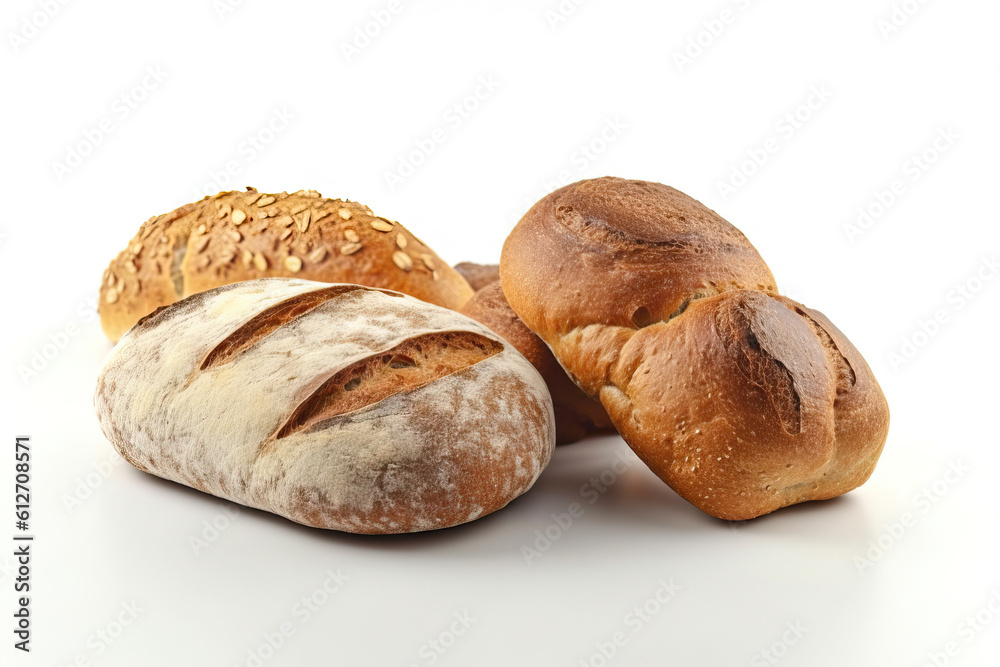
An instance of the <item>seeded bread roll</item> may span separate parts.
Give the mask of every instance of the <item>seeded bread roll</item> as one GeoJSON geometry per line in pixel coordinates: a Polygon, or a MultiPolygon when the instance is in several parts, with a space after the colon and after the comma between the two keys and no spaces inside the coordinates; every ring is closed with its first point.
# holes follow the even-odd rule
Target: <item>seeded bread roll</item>
{"type": "Polygon", "coordinates": [[[715,517],[734,520],[748,519],[803,501],[832,498],[859,486],[871,475],[887,437],[889,414],[884,395],[861,354],[822,314],[779,295],[768,267],[744,235],[713,211],[675,189],[656,183],[605,178],[571,184],[546,196],[523,217],[504,244],[500,267],[503,291],[516,314],[549,345],[562,366],[587,393],[599,398],[619,432],[645,463],[684,498],[715,517]]]}
{"type": "Polygon", "coordinates": [[[499,265],[485,265],[468,262],[462,262],[454,266],[455,270],[466,279],[474,291],[478,292],[493,283],[499,281],[499,265]]]}
{"type": "Polygon", "coordinates": [[[326,282],[356,283],[404,292],[425,301],[458,310],[474,293],[465,280],[401,225],[374,215],[368,207],[349,201],[325,199],[314,190],[270,195],[250,189],[246,192],[224,192],[146,221],[125,250],[118,254],[104,274],[100,291],[99,310],[104,333],[114,342],[145,314],[186,296],[221,285],[264,277],[295,277],[326,282]]]}
{"type": "Polygon", "coordinates": [[[499,509],[529,488],[550,459],[555,435],[551,401],[544,382],[529,362],[497,334],[459,314],[398,293],[357,286],[286,279],[263,279],[211,289],[156,311],[133,327],[115,347],[100,376],[94,401],[103,431],[123,458],[139,469],[248,506],[262,509],[310,526],[359,533],[400,533],[437,529],[467,522],[499,509]]]}
{"type": "Polygon", "coordinates": [[[482,323],[503,337],[531,362],[545,380],[553,401],[556,424],[556,444],[566,444],[575,442],[589,435],[615,432],[610,419],[601,404],[581,391],[567,375],[544,342],[526,327],[510,307],[503,293],[499,282],[495,282],[479,290],[463,309],[464,314],[482,323]]]}

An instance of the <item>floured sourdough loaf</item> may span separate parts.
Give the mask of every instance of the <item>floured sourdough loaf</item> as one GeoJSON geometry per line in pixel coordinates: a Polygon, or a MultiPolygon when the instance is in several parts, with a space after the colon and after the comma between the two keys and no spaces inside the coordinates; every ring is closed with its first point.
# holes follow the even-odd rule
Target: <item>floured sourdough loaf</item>
{"type": "Polygon", "coordinates": [[[199,293],[145,317],[119,341],[100,375],[94,401],[103,431],[121,455],[137,468],[235,502],[272,512],[306,525],[359,533],[400,533],[437,529],[467,522],[497,510],[530,488],[549,460],[556,439],[552,403],[543,380],[529,362],[499,336],[465,316],[398,293],[359,286],[274,278],[228,285],[199,293]]]}

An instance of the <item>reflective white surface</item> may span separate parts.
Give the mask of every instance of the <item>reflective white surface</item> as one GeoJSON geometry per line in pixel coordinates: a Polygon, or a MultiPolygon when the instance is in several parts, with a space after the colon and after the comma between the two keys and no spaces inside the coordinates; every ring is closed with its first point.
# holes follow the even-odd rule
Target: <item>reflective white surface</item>
{"type": "MultiPolygon", "coordinates": [[[[4,91],[0,259],[4,280],[2,452],[18,433],[33,437],[33,653],[0,646],[2,665],[477,665],[925,665],[992,665],[1000,651],[1000,543],[997,526],[997,281],[990,268],[1000,244],[995,207],[998,99],[995,3],[928,3],[886,40],[878,30],[892,3],[718,3],[588,2],[551,29],[545,12],[559,3],[424,1],[406,6],[350,63],[340,48],[386,4],[243,3],[221,19],[207,0],[147,8],[124,2],[68,3],[21,48],[0,53],[4,91]],[[762,252],[784,293],[827,314],[866,355],[893,410],[888,444],[872,480],[841,499],[786,509],[752,522],[731,525],[698,512],[650,474],[615,436],[560,448],[532,491],[503,510],[467,526],[417,536],[361,537],[309,529],[145,475],[118,462],[98,428],[91,404],[95,378],[108,349],[91,310],[102,270],[144,220],[194,199],[235,162],[232,188],[311,189],[360,201],[405,225],[449,261],[496,261],[504,237],[524,209],[557,182],[610,174],[667,182],[701,200],[739,227],[762,252]],[[677,68],[674,57],[727,7],[733,18],[690,67],[677,68]],[[68,175],[55,169],[107,117],[113,128],[68,175]],[[445,137],[400,185],[388,178],[441,128],[445,137]],[[859,236],[847,233],[860,208],[876,211],[898,179],[903,189],[859,236]],[[763,148],[770,155],[733,194],[719,187],[763,148]],[[124,117],[119,96],[151,85],[124,117]],[[603,493],[588,481],[622,462],[603,493]],[[786,114],[815,105],[792,132],[786,114]],[[147,78],[147,66],[167,72],[161,83],[147,78]],[[465,117],[453,109],[479,94],[465,117]],[[274,134],[254,152],[246,141],[274,134]],[[927,150],[934,164],[914,163],[927,150]]],[[[0,557],[0,611],[9,622],[14,605],[10,547],[0,557]]],[[[39,6],[22,0],[5,5],[5,25],[16,33],[39,6]]],[[[13,492],[0,498],[0,542],[11,545],[13,492]]],[[[3,455],[0,486],[9,487],[13,457],[3,455]]]]}

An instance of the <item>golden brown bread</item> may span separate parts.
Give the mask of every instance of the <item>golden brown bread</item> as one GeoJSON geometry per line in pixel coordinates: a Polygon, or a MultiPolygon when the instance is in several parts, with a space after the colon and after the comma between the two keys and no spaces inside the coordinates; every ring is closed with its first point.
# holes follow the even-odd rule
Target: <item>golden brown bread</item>
{"type": "Polygon", "coordinates": [[[791,300],[758,291],[735,290],[693,302],[684,314],[668,323],[657,323],[638,331],[625,343],[600,396],[621,432],[643,461],[685,499],[714,516],[732,520],[747,519],[799,502],[836,497],[860,485],[871,475],[886,437],[889,419],[885,400],[867,364],[851,343],[821,314],[791,300]]]}
{"type": "Polygon", "coordinates": [[[861,355],[824,316],[779,295],[771,273],[752,245],[739,231],[704,205],[665,185],[603,177],[570,185],[546,196],[525,215],[505,242],[500,266],[503,291],[519,318],[548,344],[569,375],[589,394],[599,397],[620,433],[645,463],[681,495],[706,512],[725,519],[747,519],[805,500],[830,498],[857,487],[871,475],[888,433],[888,408],[880,388],[861,355]]]}
{"type": "Polygon", "coordinates": [[[374,215],[369,208],[355,202],[326,199],[313,190],[266,195],[251,188],[244,192],[223,192],[146,221],[126,248],[111,263],[101,282],[99,309],[103,328],[109,339],[116,340],[142,316],[186,296],[225,284],[265,277],[294,277],[325,282],[354,283],[400,291],[437,305],[458,310],[474,293],[469,283],[401,225],[374,215]]]}
{"type": "Polygon", "coordinates": [[[478,292],[492,283],[499,281],[499,265],[492,264],[486,265],[469,262],[462,262],[454,266],[455,270],[466,279],[474,291],[478,292]]]}
{"type": "Polygon", "coordinates": [[[705,206],[668,186],[640,181],[606,178],[573,183],[546,196],[525,215],[505,243],[500,272],[506,296],[514,309],[531,329],[566,331],[596,323],[631,328],[666,319],[682,311],[689,301],[737,287],[776,291],[773,276],[762,258],[742,233],[705,206]],[[514,269],[520,278],[513,279],[514,269]]]}
{"type": "Polygon", "coordinates": [[[581,391],[569,378],[545,343],[522,322],[510,307],[503,293],[499,282],[493,282],[477,292],[463,309],[462,313],[482,323],[503,337],[531,362],[545,380],[552,398],[556,423],[556,444],[568,444],[593,434],[615,432],[610,419],[601,404],[581,391]]]}

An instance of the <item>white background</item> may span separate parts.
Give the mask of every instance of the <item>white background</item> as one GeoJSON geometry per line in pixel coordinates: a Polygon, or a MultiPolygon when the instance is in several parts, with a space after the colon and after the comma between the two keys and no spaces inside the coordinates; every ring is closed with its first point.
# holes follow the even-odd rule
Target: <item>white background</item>
{"type": "Polygon", "coordinates": [[[207,0],[155,3],[6,1],[3,8],[0,253],[4,282],[0,540],[8,545],[13,529],[13,435],[33,436],[32,654],[13,650],[13,547],[0,549],[0,663],[7,665],[252,665],[264,640],[287,623],[295,631],[261,665],[925,665],[994,665],[1000,649],[1000,608],[997,400],[997,255],[998,4],[984,0],[906,3],[892,26],[893,1],[563,2],[558,2],[426,0],[403,2],[384,28],[369,23],[389,2],[334,3],[248,0],[230,7],[207,0]],[[365,537],[308,529],[266,514],[233,506],[121,465],[100,432],[90,403],[95,379],[109,346],[92,312],[102,270],[144,220],[219,189],[318,190],[327,196],[353,198],[404,224],[450,261],[495,261],[508,230],[533,201],[563,182],[608,174],[666,182],[701,200],[739,227],[760,250],[786,294],[826,313],[864,353],[889,398],[893,421],[883,457],[869,483],[840,499],[787,509],[743,525],[717,521],[686,504],[635,460],[592,505],[581,487],[628,449],[615,437],[560,448],[533,490],[504,510],[467,526],[415,536],[365,537]],[[563,530],[552,519],[576,501],[585,511],[563,530]],[[388,182],[403,160],[421,162],[400,184],[388,182]],[[848,235],[861,207],[876,212],[867,228],[848,235]],[[336,593],[321,592],[329,570],[348,577],[336,593]],[[449,635],[456,613],[476,619],[459,635],[449,635]],[[344,53],[366,26],[375,35],[355,53],[344,53]],[[662,581],[680,587],[666,603],[655,600],[662,581]],[[418,154],[437,127],[445,140],[418,154]],[[323,600],[306,615],[301,598],[323,600]]]}

